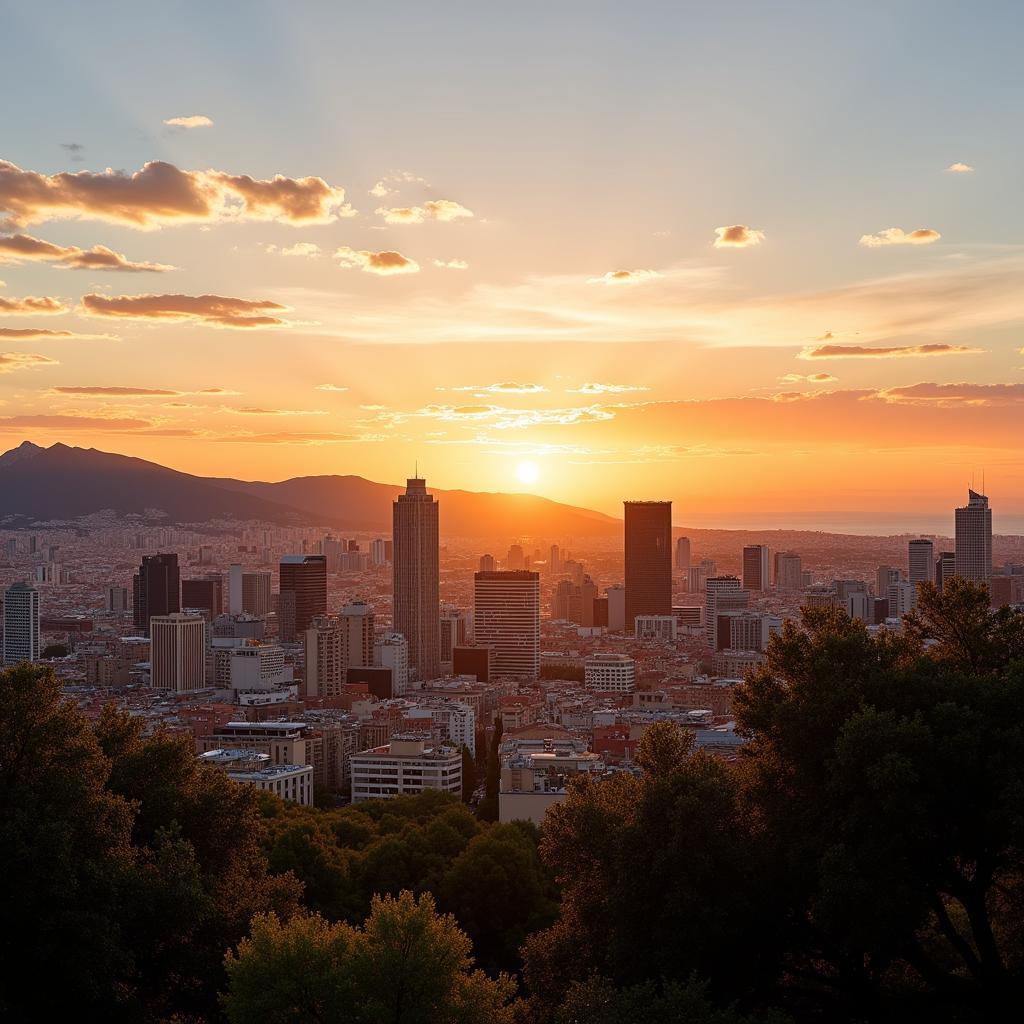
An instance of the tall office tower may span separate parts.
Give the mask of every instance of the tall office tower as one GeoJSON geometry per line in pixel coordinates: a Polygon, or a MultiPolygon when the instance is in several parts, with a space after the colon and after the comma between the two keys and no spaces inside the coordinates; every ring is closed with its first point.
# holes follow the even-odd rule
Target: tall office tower
{"type": "Polygon", "coordinates": [[[382,566],[386,564],[387,560],[385,550],[385,540],[378,538],[371,541],[370,552],[372,565],[377,566],[382,566]]]}
{"type": "Polygon", "coordinates": [[[792,592],[804,589],[802,563],[801,556],[794,552],[777,552],[775,556],[775,581],[777,590],[792,592]]]}
{"type": "Polygon", "coordinates": [[[903,579],[890,583],[887,594],[888,608],[888,616],[894,618],[900,618],[914,608],[917,602],[917,593],[916,584],[903,579]]]}
{"type": "Polygon", "coordinates": [[[241,580],[241,610],[239,614],[244,613],[260,617],[264,617],[270,614],[272,607],[272,573],[262,570],[242,573],[241,580]]]}
{"type": "Polygon", "coordinates": [[[107,611],[113,613],[123,613],[127,611],[129,607],[128,600],[128,592],[126,587],[120,586],[108,586],[105,591],[107,611]]]}
{"type": "Polygon", "coordinates": [[[342,693],[345,680],[345,663],[343,645],[343,632],[337,619],[330,616],[316,616],[304,634],[305,658],[305,695],[311,697],[336,697],[342,693]]]}
{"type": "MultiPolygon", "coordinates": [[[[558,572],[560,569],[560,550],[558,544],[552,544],[549,551],[548,568],[550,572],[558,572]]],[[[480,569],[483,570],[483,565],[480,569]]]]}
{"type": "Polygon", "coordinates": [[[506,568],[510,570],[522,569],[525,561],[525,556],[522,546],[514,543],[509,547],[506,558],[506,568]]]}
{"type": "Polygon", "coordinates": [[[375,616],[372,606],[362,601],[356,601],[347,605],[342,609],[339,620],[342,631],[343,655],[345,667],[371,667],[374,661],[375,616]]]}
{"type": "Polygon", "coordinates": [[[441,608],[439,628],[440,659],[443,665],[452,663],[453,657],[453,647],[465,645],[469,638],[469,626],[468,617],[465,610],[445,603],[441,608]]]}
{"type": "Polygon", "coordinates": [[[622,632],[626,629],[625,606],[625,588],[621,585],[616,585],[605,589],[608,606],[608,629],[612,632],[622,632]]]}
{"type": "Polygon", "coordinates": [[[474,579],[474,635],[477,643],[491,647],[491,677],[506,676],[529,680],[537,680],[539,673],[540,620],[540,585],[537,571],[512,571],[476,572],[474,579]]]}
{"type": "Polygon", "coordinates": [[[744,589],[754,592],[762,592],[770,589],[769,547],[760,543],[744,546],[742,554],[743,580],[744,589]]]}
{"type": "Polygon", "coordinates": [[[878,597],[888,597],[888,589],[891,584],[900,582],[902,578],[902,574],[900,570],[891,566],[885,565],[878,567],[876,574],[876,588],[875,592],[878,597]]]}
{"type": "Polygon", "coordinates": [[[391,672],[391,694],[397,698],[409,690],[410,668],[409,646],[406,638],[400,634],[388,634],[375,641],[373,656],[373,664],[381,668],[389,668],[391,672]]]}
{"type": "Polygon", "coordinates": [[[992,515],[987,496],[977,493],[972,488],[969,492],[968,505],[955,509],[955,574],[974,583],[988,585],[991,579],[992,565],[992,515]]]}
{"type": "Polygon", "coordinates": [[[691,564],[691,544],[688,537],[682,536],[677,539],[676,546],[676,558],[675,560],[676,568],[685,570],[689,568],[691,564]]]}
{"type": "Polygon", "coordinates": [[[941,552],[935,564],[935,581],[937,588],[941,591],[944,587],[945,583],[955,574],[955,552],[941,552]]]}
{"type": "Polygon", "coordinates": [[[740,579],[734,576],[728,575],[708,578],[705,585],[706,595],[705,618],[705,640],[713,649],[717,649],[718,616],[722,612],[733,610],[743,610],[749,606],[749,591],[742,588],[740,579]]]}
{"type": "Polygon", "coordinates": [[[232,563],[229,568],[228,595],[228,613],[233,616],[241,614],[243,609],[243,570],[240,563],[232,563]]]}
{"type": "Polygon", "coordinates": [[[9,587],[4,594],[2,609],[3,665],[14,665],[22,661],[38,662],[40,651],[39,626],[40,620],[38,591],[26,582],[16,582],[9,587]]]}
{"type": "Polygon", "coordinates": [[[624,505],[624,539],[626,604],[625,613],[627,631],[633,631],[636,615],[671,615],[672,602],[671,523],[671,501],[626,501],[624,505]]]}
{"type": "Polygon", "coordinates": [[[180,611],[180,577],[177,553],[143,556],[139,572],[133,577],[133,604],[134,624],[143,629],[147,628],[151,617],[157,615],[163,616],[180,611]]]}
{"type": "Polygon", "coordinates": [[[279,569],[280,573],[279,590],[282,599],[281,604],[279,630],[282,640],[293,640],[307,629],[315,616],[326,614],[327,594],[327,578],[326,555],[286,555],[281,558],[279,569]]]}
{"type": "Polygon", "coordinates": [[[479,571],[484,572],[493,572],[496,568],[496,560],[491,554],[483,554],[479,561],[479,571]]]}
{"type": "Polygon", "coordinates": [[[427,492],[425,480],[421,478],[408,479],[406,492],[398,497],[393,506],[393,621],[394,631],[404,636],[408,642],[410,670],[424,681],[440,676],[439,611],[439,509],[437,501],[427,492]]]}
{"type": "Polygon", "coordinates": [[[192,609],[200,609],[207,612],[211,621],[223,612],[223,578],[217,574],[201,578],[182,580],[181,585],[181,607],[192,609]]]}
{"type": "Polygon", "coordinates": [[[150,648],[151,686],[155,689],[170,690],[177,693],[199,690],[205,688],[206,650],[206,627],[202,617],[178,613],[150,617],[150,648]]]}
{"type": "Polygon", "coordinates": [[[927,539],[916,539],[909,542],[909,566],[908,580],[915,585],[921,582],[934,582],[934,574],[935,568],[933,542],[927,539]]]}

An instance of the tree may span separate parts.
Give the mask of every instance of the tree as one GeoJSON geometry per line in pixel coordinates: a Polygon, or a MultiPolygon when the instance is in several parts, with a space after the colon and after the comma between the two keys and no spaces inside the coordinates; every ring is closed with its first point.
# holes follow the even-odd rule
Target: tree
{"type": "Polygon", "coordinates": [[[463,745],[462,750],[462,800],[466,803],[470,803],[477,787],[477,773],[475,760],[469,750],[468,746],[463,745]]]}
{"type": "Polygon", "coordinates": [[[539,836],[535,826],[524,822],[494,824],[474,837],[450,866],[441,885],[442,904],[452,912],[470,937],[479,963],[491,973],[519,968],[519,949],[529,933],[551,924],[557,913],[557,892],[552,879],[540,860],[537,848],[539,836]]]}
{"type": "Polygon", "coordinates": [[[46,646],[41,653],[41,658],[45,660],[56,658],[62,658],[68,656],[69,650],[66,644],[52,644],[46,646]]]}
{"type": "Polygon", "coordinates": [[[131,956],[121,940],[120,896],[134,860],[130,842],[132,810],[128,801],[105,787],[111,767],[83,714],[61,698],[59,683],[51,668],[22,664],[0,672],[0,876],[4,881],[0,1014],[7,1020],[98,1017],[117,1012],[117,989],[131,978],[131,956]],[[40,963],[57,972],[53,985],[38,983],[40,963]]]}
{"type": "Polygon", "coordinates": [[[494,729],[488,753],[485,782],[485,795],[478,808],[478,816],[481,820],[494,822],[498,820],[499,810],[500,766],[500,748],[503,732],[503,727],[501,717],[497,716],[494,721],[494,729]]]}
{"type": "Polygon", "coordinates": [[[396,897],[374,897],[370,916],[361,929],[344,924],[330,925],[318,917],[301,916],[284,925],[273,915],[260,915],[254,920],[252,935],[226,956],[228,990],[222,1001],[231,1024],[282,1024],[293,1021],[350,1021],[356,1024],[432,1024],[451,1021],[460,1024],[511,1024],[514,985],[506,975],[493,980],[472,967],[470,942],[450,915],[437,915],[432,896],[415,897],[407,891],[396,897]]]}

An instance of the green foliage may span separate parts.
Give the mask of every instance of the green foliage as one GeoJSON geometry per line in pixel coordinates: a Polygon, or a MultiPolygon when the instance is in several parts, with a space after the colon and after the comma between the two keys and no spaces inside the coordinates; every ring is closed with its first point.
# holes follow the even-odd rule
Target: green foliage
{"type": "Polygon", "coordinates": [[[486,762],[485,795],[478,808],[477,815],[482,821],[497,822],[499,814],[500,761],[500,748],[503,732],[502,720],[499,715],[494,721],[494,728],[486,762]]]}
{"type": "Polygon", "coordinates": [[[284,1024],[292,1021],[335,1020],[369,1024],[433,1024],[439,1020],[465,1024],[511,1024],[514,985],[506,975],[493,979],[472,969],[471,944],[450,915],[438,915],[431,895],[416,898],[407,890],[396,897],[374,897],[370,915],[361,929],[343,924],[330,925],[321,918],[301,916],[284,925],[272,914],[255,918],[252,933],[225,961],[230,985],[223,1001],[230,1024],[284,1024]]]}
{"type": "Polygon", "coordinates": [[[49,659],[66,657],[69,653],[69,649],[66,644],[57,643],[48,645],[41,651],[41,658],[45,660],[49,659]]]}
{"type": "Polygon", "coordinates": [[[467,746],[463,744],[462,751],[462,798],[465,803],[470,802],[477,787],[477,772],[475,760],[467,746]]]}

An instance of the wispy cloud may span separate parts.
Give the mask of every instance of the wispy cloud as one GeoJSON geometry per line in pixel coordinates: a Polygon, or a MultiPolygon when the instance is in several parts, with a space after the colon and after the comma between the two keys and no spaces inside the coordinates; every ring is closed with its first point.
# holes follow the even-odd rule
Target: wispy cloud
{"type": "Polygon", "coordinates": [[[956,174],[964,174],[974,172],[974,167],[964,162],[954,162],[945,169],[949,172],[956,174]]]}
{"type": "Polygon", "coordinates": [[[62,246],[25,234],[0,236],[0,264],[16,264],[26,262],[47,262],[61,268],[96,271],[147,272],[164,272],[177,269],[171,265],[149,262],[133,262],[125,256],[102,245],[96,245],[89,249],[83,249],[76,246],[62,246]]]}
{"type": "Polygon", "coordinates": [[[633,392],[641,392],[650,391],[649,387],[641,385],[588,382],[576,388],[565,389],[569,393],[590,395],[607,394],[615,394],[633,392]]]}
{"type": "Polygon", "coordinates": [[[799,354],[798,358],[805,359],[828,358],[893,358],[977,354],[985,350],[976,347],[939,343],[916,345],[886,346],[839,345],[831,344],[807,347],[799,354]]]}
{"type": "Polygon", "coordinates": [[[315,385],[315,390],[331,392],[346,392],[350,390],[349,388],[350,387],[327,383],[315,385]]]}
{"type": "Polygon", "coordinates": [[[24,369],[36,369],[44,367],[58,365],[58,361],[50,357],[44,355],[24,353],[13,353],[5,352],[0,354],[0,375],[24,369]]]}
{"type": "Polygon", "coordinates": [[[446,269],[463,270],[468,269],[469,265],[466,261],[460,259],[440,260],[435,258],[432,262],[435,267],[446,269]]]}
{"type": "Polygon", "coordinates": [[[654,279],[660,276],[656,271],[647,269],[621,270],[610,271],[599,277],[589,279],[589,284],[620,285],[633,285],[654,279]]]}
{"type": "MultiPolygon", "coordinates": [[[[487,385],[471,385],[453,386],[447,390],[459,392],[475,392],[495,394],[537,394],[546,392],[547,388],[540,384],[534,383],[506,382],[498,382],[487,385]]],[[[445,388],[438,388],[438,390],[446,390],[445,388]]]]}
{"type": "Polygon", "coordinates": [[[378,208],[376,212],[389,224],[421,224],[428,220],[447,222],[462,218],[474,218],[474,213],[458,202],[446,199],[426,201],[421,205],[408,207],[378,208]]]}
{"type": "Polygon", "coordinates": [[[779,378],[780,382],[785,383],[828,383],[837,381],[838,378],[829,373],[822,372],[818,373],[804,375],[795,373],[787,373],[779,378]]]}
{"type": "Polygon", "coordinates": [[[1008,383],[984,384],[963,382],[959,383],[936,383],[924,382],[911,385],[886,388],[879,392],[877,397],[888,402],[930,404],[949,406],[967,405],[972,406],[1015,405],[1024,403],[1024,383],[1008,383]]]}
{"type": "Polygon", "coordinates": [[[191,115],[170,118],[163,121],[166,126],[184,129],[191,129],[205,127],[212,127],[214,122],[208,116],[202,115],[191,115]]]}
{"type": "Polygon", "coordinates": [[[21,341],[28,340],[97,340],[114,341],[118,340],[117,336],[108,334],[101,334],[81,333],[69,330],[34,328],[10,328],[0,327],[0,339],[9,339],[21,341]]]}
{"type": "Polygon", "coordinates": [[[13,316],[38,315],[53,315],[67,313],[70,308],[62,300],[51,297],[26,296],[17,298],[0,296],[0,313],[13,316]]]}

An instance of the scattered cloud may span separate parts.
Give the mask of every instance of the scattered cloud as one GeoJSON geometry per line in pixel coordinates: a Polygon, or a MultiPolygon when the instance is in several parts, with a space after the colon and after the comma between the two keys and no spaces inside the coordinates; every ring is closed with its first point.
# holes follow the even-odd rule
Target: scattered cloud
{"type": "Polygon", "coordinates": [[[335,252],[335,256],[344,268],[357,268],[365,272],[377,274],[383,276],[418,272],[420,268],[415,261],[395,251],[387,251],[375,252],[363,250],[358,251],[347,247],[340,247],[335,252]]]}
{"type": "Polygon", "coordinates": [[[0,356],[0,374],[10,373],[18,370],[38,368],[45,366],[58,365],[58,361],[47,356],[37,354],[21,353],[12,353],[2,352],[0,356]]]}
{"type": "Polygon", "coordinates": [[[0,429],[5,428],[75,430],[132,431],[152,427],[153,423],[148,420],[133,418],[85,416],[57,414],[52,415],[42,414],[29,414],[0,417],[0,429]]]}
{"type": "Polygon", "coordinates": [[[0,313],[7,315],[49,315],[60,314],[68,312],[69,308],[63,301],[52,297],[45,297],[27,296],[19,298],[7,298],[0,295],[0,313]]]}
{"type": "Polygon", "coordinates": [[[465,261],[458,259],[444,260],[434,259],[432,262],[435,267],[446,269],[464,270],[469,268],[469,264],[465,261]]]}
{"type": "Polygon", "coordinates": [[[177,269],[169,265],[147,262],[135,262],[103,245],[96,245],[89,249],[83,249],[76,246],[62,246],[25,234],[0,236],[0,264],[16,264],[29,261],[51,263],[61,268],[85,270],[136,272],[164,272],[177,269]]]}
{"type": "MultiPolygon", "coordinates": [[[[546,392],[548,389],[542,385],[535,383],[503,382],[498,382],[487,385],[469,385],[453,387],[447,390],[459,392],[475,392],[495,394],[537,394],[546,392]]],[[[443,387],[437,390],[445,390],[443,387]]]]}
{"type": "Polygon", "coordinates": [[[935,404],[943,406],[975,405],[984,406],[1017,404],[1024,403],[1024,383],[1012,383],[982,384],[965,382],[940,384],[927,382],[912,385],[887,388],[879,392],[876,397],[887,402],[926,404],[935,404]]]}
{"type": "Polygon", "coordinates": [[[955,162],[946,169],[949,172],[957,174],[964,174],[974,172],[974,167],[964,162],[955,162]]]}
{"type": "Polygon", "coordinates": [[[576,388],[566,389],[568,393],[593,395],[600,394],[616,394],[632,392],[641,392],[650,391],[649,387],[637,385],[591,382],[587,382],[576,388]]]}
{"type": "Polygon", "coordinates": [[[252,300],[214,295],[193,296],[180,294],[160,295],[107,296],[96,294],[87,294],[82,297],[79,311],[85,316],[150,322],[189,321],[215,327],[238,328],[286,327],[289,323],[276,314],[287,311],[288,307],[266,300],[252,300]]]}
{"type": "Polygon", "coordinates": [[[938,231],[928,228],[919,228],[908,233],[899,228],[891,227],[873,235],[869,234],[861,236],[859,244],[866,247],[873,248],[894,245],[927,245],[937,241],[942,237],[938,231]]]}
{"type": "Polygon", "coordinates": [[[382,180],[376,183],[372,188],[368,190],[370,195],[378,198],[382,198],[394,193],[396,190],[389,188],[385,182],[382,180]]]}
{"type": "Polygon", "coordinates": [[[461,218],[473,218],[473,212],[457,202],[445,199],[427,201],[420,206],[387,208],[383,207],[377,209],[376,213],[384,218],[387,224],[421,224],[428,220],[448,222],[461,218]]]}
{"type": "Polygon", "coordinates": [[[202,115],[192,115],[166,119],[163,123],[167,126],[184,129],[191,129],[203,127],[212,127],[214,122],[208,116],[202,115]]]}
{"type": "Polygon", "coordinates": [[[0,339],[31,340],[118,340],[115,335],[101,334],[81,333],[69,330],[44,329],[40,328],[12,328],[0,327],[0,339]]]}
{"type": "Polygon", "coordinates": [[[8,161],[0,160],[0,210],[7,214],[7,227],[18,227],[58,219],[96,220],[142,229],[154,229],[166,225],[191,223],[206,224],[227,221],[273,221],[293,225],[324,224],[355,213],[345,202],[345,191],[317,177],[291,178],[280,175],[263,180],[216,170],[186,171],[164,161],[151,161],[132,174],[116,170],[67,172],[50,175],[23,169],[8,161]]]}
{"type": "Polygon", "coordinates": [[[280,250],[281,255],[288,256],[298,256],[311,258],[315,258],[322,255],[322,250],[317,244],[309,242],[298,242],[291,246],[280,250]]]}
{"type": "Polygon", "coordinates": [[[170,389],[123,386],[56,386],[49,389],[49,393],[54,395],[91,397],[96,396],[125,397],[155,397],[159,398],[180,396],[187,393],[170,389]]]}
{"type": "Polygon", "coordinates": [[[313,416],[328,415],[327,410],[305,410],[270,408],[259,407],[237,407],[223,410],[227,412],[248,415],[297,416],[302,416],[309,415],[313,416]]]}
{"type": "Polygon", "coordinates": [[[464,405],[432,404],[410,412],[385,410],[378,413],[370,422],[397,425],[412,419],[425,419],[457,424],[477,424],[498,430],[526,428],[540,426],[567,426],[611,420],[615,418],[615,413],[596,405],[582,407],[529,410],[514,409],[492,404],[464,405]]]}
{"type": "Polygon", "coordinates": [[[715,230],[716,239],[713,243],[715,248],[743,248],[758,245],[764,241],[765,235],[763,231],[751,228],[745,225],[718,226],[715,230]]]}
{"type": "Polygon", "coordinates": [[[829,344],[807,347],[797,357],[803,359],[828,358],[890,358],[977,354],[985,350],[972,346],[966,346],[941,343],[892,346],[839,345],[829,344]]]}
{"type": "Polygon", "coordinates": [[[792,373],[787,373],[779,378],[780,383],[828,383],[837,381],[839,379],[830,373],[821,372],[807,375],[792,373]]]}
{"type": "Polygon", "coordinates": [[[641,283],[661,276],[656,271],[645,269],[628,270],[620,269],[621,270],[610,271],[599,277],[587,279],[589,284],[621,285],[628,285],[641,283]]]}
{"type": "Polygon", "coordinates": [[[315,385],[315,390],[331,392],[346,392],[350,390],[349,387],[328,383],[315,385]]]}
{"type": "Polygon", "coordinates": [[[314,433],[281,432],[277,433],[238,433],[229,435],[213,436],[207,439],[214,441],[232,443],[314,445],[336,443],[367,442],[378,439],[370,436],[328,432],[314,433]]]}

